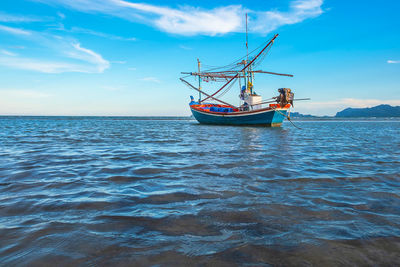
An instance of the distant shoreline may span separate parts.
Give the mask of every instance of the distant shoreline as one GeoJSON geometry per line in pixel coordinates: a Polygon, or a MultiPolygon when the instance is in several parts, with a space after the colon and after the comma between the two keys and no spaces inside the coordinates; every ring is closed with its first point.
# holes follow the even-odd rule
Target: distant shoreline
{"type": "MultiPolygon", "coordinates": [[[[109,116],[91,115],[87,116],[83,115],[0,115],[0,119],[16,119],[20,118],[31,119],[120,119],[143,120],[196,120],[191,116],[109,116]]],[[[320,117],[316,116],[308,117],[295,117],[291,117],[291,121],[400,121],[400,117],[334,117],[326,116],[320,117]]]]}
{"type": "Polygon", "coordinates": [[[292,117],[291,120],[294,121],[400,121],[400,117],[309,117],[311,118],[303,117],[292,117]]]}
{"type": "Polygon", "coordinates": [[[328,119],[328,120],[341,118],[342,119],[346,119],[373,118],[400,118],[400,106],[393,106],[385,104],[382,104],[377,106],[365,108],[347,108],[341,111],[337,112],[335,116],[325,116],[305,115],[298,112],[292,112],[291,115],[292,118],[311,119],[328,119]]]}
{"type": "MultiPolygon", "coordinates": [[[[400,106],[392,106],[384,104],[369,108],[347,108],[339,112],[337,112],[335,116],[327,116],[305,115],[298,112],[291,112],[290,116],[292,120],[301,121],[325,121],[362,120],[375,120],[379,119],[384,120],[400,120],[400,106]]],[[[173,119],[182,120],[193,120],[193,115],[181,116],[167,116],[159,115],[161,116],[153,115],[146,116],[130,115],[0,115],[0,118],[9,117],[43,118],[47,117],[54,118],[121,118],[129,118],[147,120],[152,120],[156,119],[163,120],[173,119]]]]}

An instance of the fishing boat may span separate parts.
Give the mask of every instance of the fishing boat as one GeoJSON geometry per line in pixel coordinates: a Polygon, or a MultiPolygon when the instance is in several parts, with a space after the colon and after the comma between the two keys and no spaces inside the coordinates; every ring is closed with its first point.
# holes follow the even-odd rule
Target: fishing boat
{"type": "Polygon", "coordinates": [[[192,95],[189,105],[194,118],[201,124],[232,125],[263,126],[280,127],[285,118],[290,120],[289,111],[293,104],[293,92],[288,88],[279,88],[279,97],[273,97],[263,101],[261,96],[255,92],[254,81],[255,74],[266,74],[293,77],[293,75],[260,70],[256,70],[256,68],[266,56],[278,35],[275,35],[261,46],[249,53],[248,51],[247,30],[247,17],[246,20],[246,44],[247,52],[244,57],[228,65],[221,67],[211,67],[205,70],[201,70],[201,62],[197,58],[198,68],[197,72],[182,72],[185,76],[179,79],[186,85],[200,94],[197,102],[192,95]],[[240,102],[237,106],[221,100],[221,97],[227,93],[235,84],[239,84],[240,102]],[[203,90],[202,85],[205,82],[224,83],[213,93],[208,93],[203,90]],[[198,86],[195,86],[186,80],[192,76],[198,80],[198,86]]]}

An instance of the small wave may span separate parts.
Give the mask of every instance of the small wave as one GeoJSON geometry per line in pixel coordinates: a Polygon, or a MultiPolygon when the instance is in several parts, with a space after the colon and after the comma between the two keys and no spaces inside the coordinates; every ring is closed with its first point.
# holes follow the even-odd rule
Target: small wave
{"type": "Polygon", "coordinates": [[[198,195],[181,192],[178,192],[174,193],[158,195],[152,195],[145,198],[139,200],[138,203],[159,204],[165,204],[177,202],[181,202],[193,200],[212,199],[219,198],[220,196],[221,195],[213,194],[204,194],[198,195]]]}
{"type": "Polygon", "coordinates": [[[163,173],[167,171],[166,169],[156,168],[138,168],[134,170],[134,173],[141,175],[147,175],[158,174],[163,173]]]}

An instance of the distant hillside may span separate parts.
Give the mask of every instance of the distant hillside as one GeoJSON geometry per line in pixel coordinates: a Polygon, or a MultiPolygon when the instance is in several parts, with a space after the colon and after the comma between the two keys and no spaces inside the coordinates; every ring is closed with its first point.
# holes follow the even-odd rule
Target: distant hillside
{"type": "Polygon", "coordinates": [[[298,112],[291,112],[290,115],[290,117],[297,118],[312,118],[316,116],[310,115],[305,115],[298,112]]]}
{"type": "Polygon", "coordinates": [[[382,104],[374,107],[368,108],[347,108],[342,111],[338,112],[337,112],[335,117],[400,117],[400,106],[394,106],[386,105],[382,104]]]}

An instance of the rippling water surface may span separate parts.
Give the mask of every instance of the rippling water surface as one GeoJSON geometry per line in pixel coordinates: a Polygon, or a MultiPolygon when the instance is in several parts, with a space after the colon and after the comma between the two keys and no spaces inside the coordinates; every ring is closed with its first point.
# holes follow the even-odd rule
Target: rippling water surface
{"type": "Polygon", "coordinates": [[[392,264],[400,262],[400,121],[322,121],[296,122],[301,131],[286,123],[280,128],[229,127],[200,125],[191,120],[90,117],[73,118],[63,117],[0,117],[0,265],[7,265],[150,265],[190,265],[197,264],[230,266],[235,265],[355,265],[392,264]]]}

